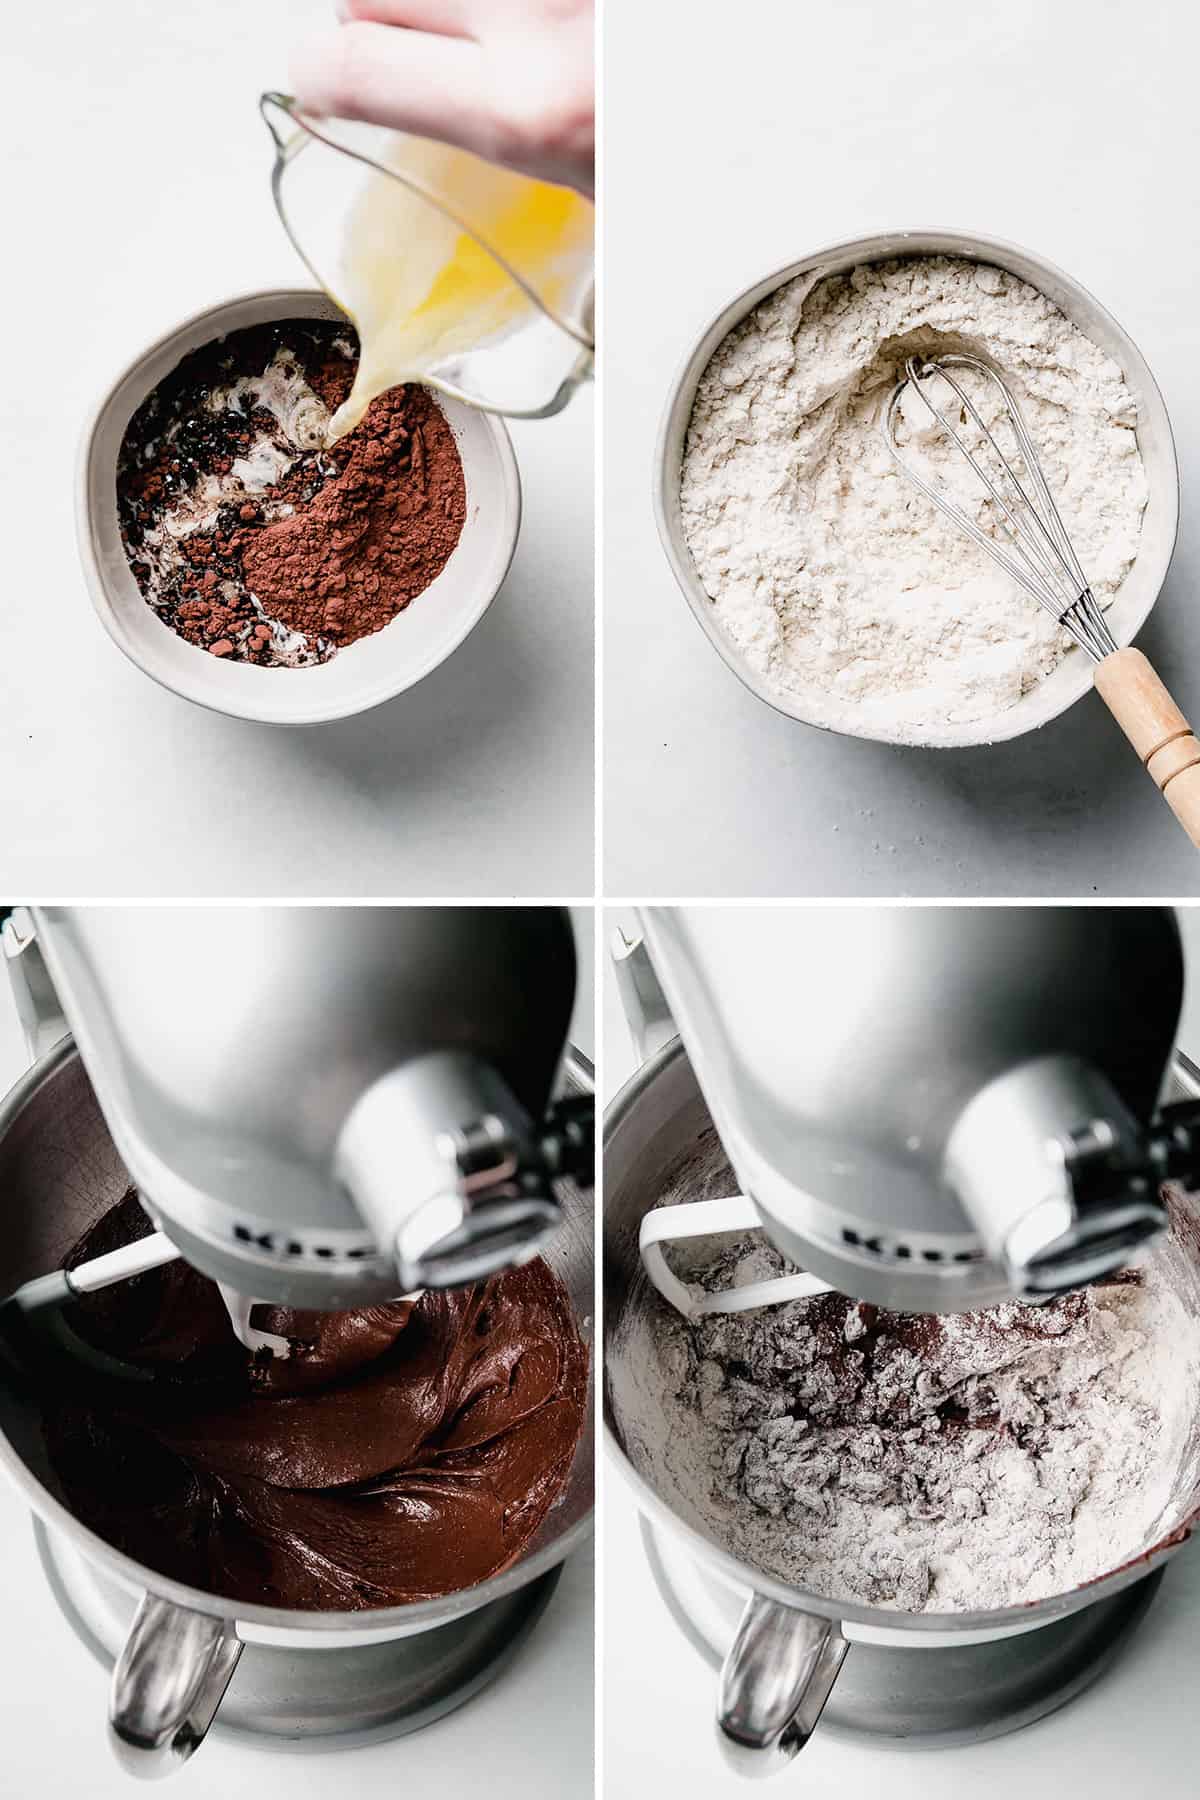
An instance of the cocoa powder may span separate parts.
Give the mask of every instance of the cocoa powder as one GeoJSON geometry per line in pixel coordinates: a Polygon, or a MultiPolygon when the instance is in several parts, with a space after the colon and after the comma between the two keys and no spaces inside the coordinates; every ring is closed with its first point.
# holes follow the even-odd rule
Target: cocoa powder
{"type": "Polygon", "coordinates": [[[324,447],[324,427],[351,387],[358,349],[349,325],[295,320],[238,331],[184,358],[139,408],[126,431],[118,466],[118,508],[123,541],[138,587],[163,620],[182,637],[218,656],[270,666],[296,666],[325,660],[346,645],[385,626],[434,581],[455,549],[466,514],[465,479],[452,431],[432,394],[418,387],[397,387],[375,401],[359,426],[333,448],[324,447]]]}
{"type": "Polygon", "coordinates": [[[294,515],[238,533],[234,540],[247,583],[266,610],[294,630],[342,646],[381,628],[428,586],[444,566],[459,539],[465,514],[465,486],[460,462],[447,421],[427,391],[407,386],[392,389],[373,402],[362,423],[331,451],[338,472],[294,515]]]}

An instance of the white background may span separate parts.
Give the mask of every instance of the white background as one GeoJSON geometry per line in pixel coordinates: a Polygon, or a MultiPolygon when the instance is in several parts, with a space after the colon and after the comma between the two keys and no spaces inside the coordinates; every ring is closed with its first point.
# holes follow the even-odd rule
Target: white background
{"type": "Polygon", "coordinates": [[[585,391],[559,419],[513,428],[526,508],[516,561],[501,594],[466,644],[418,687],[374,712],[317,728],[281,728],[225,719],[160,690],[116,650],[94,617],[75,555],[73,508],[75,442],[92,403],[133,355],[191,311],[251,286],[309,284],[275,216],[269,192],[270,142],[255,106],[260,89],[287,87],[288,49],[302,24],[332,20],[332,0],[64,0],[3,8],[5,281],[0,300],[4,473],[0,507],[5,555],[0,662],[0,883],[31,896],[572,894],[593,891],[592,397],[585,391]]]}
{"type": "Polygon", "coordinates": [[[1195,297],[1200,265],[1191,183],[1200,145],[1195,85],[1196,11],[1173,0],[908,0],[844,0],[838,5],[671,3],[608,6],[606,20],[605,269],[605,886],[609,896],[786,894],[1177,894],[1197,891],[1197,859],[1094,694],[1058,722],[1013,744],[966,751],[900,750],[823,733],[777,715],[743,688],[702,636],[660,553],[650,507],[654,439],[671,378],[696,337],[728,300],[770,270],[843,238],[889,227],[954,227],[1009,239],[1039,252],[1080,279],[1132,333],[1162,386],[1176,433],[1183,480],[1183,528],[1171,576],[1140,642],[1194,720],[1200,716],[1200,395],[1195,297]]]}
{"type": "MultiPolygon", "coordinates": [[[[433,1793],[448,1800],[476,1791],[486,1800],[527,1800],[540,1794],[589,1800],[593,1790],[594,1560],[590,1543],[569,1559],[547,1612],[511,1665],[464,1709],[408,1738],[348,1752],[291,1754],[224,1743],[216,1733],[163,1791],[184,1800],[324,1800],[343,1793],[361,1800],[396,1800],[404,1793],[433,1793]]],[[[23,1500],[0,1474],[0,1593],[6,1629],[0,1640],[0,1800],[69,1796],[74,1800],[130,1800],[140,1785],[119,1769],[104,1740],[108,1677],[61,1616],[36,1557],[30,1516],[23,1500]]],[[[590,1058],[595,1055],[592,967],[592,914],[574,909],[581,984],[571,1038],[590,1058]]],[[[0,973],[0,1095],[24,1072],[27,1060],[6,980],[0,973]]]]}
{"type": "MultiPolygon", "coordinates": [[[[1088,1691],[1056,1715],[1018,1733],[973,1747],[934,1751],[863,1748],[816,1734],[792,1770],[766,1791],[837,1800],[886,1794],[889,1800],[1052,1800],[1084,1793],[1092,1800],[1124,1800],[1142,1793],[1169,1800],[1195,1795],[1200,1743],[1196,1701],[1200,1629],[1200,1544],[1193,1542],[1168,1564],[1159,1594],[1123,1657],[1088,1691]]],[[[605,1458],[603,1485],[603,1764],[605,1800],[629,1800],[644,1794],[687,1794],[694,1800],[734,1799],[746,1785],[724,1770],[714,1738],[715,1674],[681,1634],[656,1590],[643,1550],[635,1507],[616,1468],[605,1458]]],[[[605,948],[602,973],[605,1092],[609,1100],[635,1068],[635,1057],[605,948]]],[[[1200,1061],[1200,908],[1182,913],[1185,948],[1191,967],[1178,1042],[1200,1061]]],[[[608,909],[602,927],[607,936],[628,911],[608,909]]]]}

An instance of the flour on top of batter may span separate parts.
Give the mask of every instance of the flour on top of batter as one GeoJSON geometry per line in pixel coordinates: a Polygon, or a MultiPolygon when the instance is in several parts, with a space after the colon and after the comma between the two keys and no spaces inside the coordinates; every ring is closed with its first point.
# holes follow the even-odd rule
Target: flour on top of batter
{"type": "MultiPolygon", "coordinates": [[[[909,354],[965,350],[993,362],[1012,385],[1079,558],[1101,605],[1110,601],[1136,557],[1148,487],[1136,440],[1137,406],[1119,366],[1037,290],[1000,269],[959,259],[911,258],[857,267],[845,276],[801,275],[766,298],[720,344],[699,381],[682,464],[680,498],[685,539],[720,626],[774,693],[813,703],[823,721],[886,729],[900,738],[1004,712],[1056,667],[1070,644],[1053,619],[934,508],[895,465],[879,432],[882,410],[909,354]]],[[[964,467],[951,445],[913,427],[902,421],[907,451],[941,481],[964,467]]],[[[971,393],[988,417],[983,383],[971,393]]]]}
{"type": "MultiPolygon", "coordinates": [[[[1178,1525],[1181,1500],[1194,1488],[1194,1398],[1200,1367],[1200,1322],[1175,1249],[1145,1269],[1032,1308],[1015,1302],[961,1315],[895,1315],[836,1294],[688,1322],[655,1295],[622,1318],[609,1359],[610,1394],[618,1432],[635,1467],[686,1521],[739,1559],[811,1594],[903,1611],[976,1611],[1034,1602],[1112,1572],[1178,1525]]],[[[697,1293],[743,1286],[791,1268],[759,1234],[745,1234],[712,1251],[713,1238],[675,1247],[672,1258],[697,1293]]]]}

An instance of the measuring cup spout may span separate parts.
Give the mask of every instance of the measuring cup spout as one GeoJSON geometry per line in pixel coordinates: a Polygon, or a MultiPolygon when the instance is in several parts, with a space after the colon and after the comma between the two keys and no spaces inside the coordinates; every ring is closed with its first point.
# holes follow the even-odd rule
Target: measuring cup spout
{"type": "Polygon", "coordinates": [[[273,141],[278,155],[282,156],[287,148],[288,136],[297,124],[294,112],[295,101],[291,96],[275,91],[265,91],[259,97],[259,110],[273,141]]]}

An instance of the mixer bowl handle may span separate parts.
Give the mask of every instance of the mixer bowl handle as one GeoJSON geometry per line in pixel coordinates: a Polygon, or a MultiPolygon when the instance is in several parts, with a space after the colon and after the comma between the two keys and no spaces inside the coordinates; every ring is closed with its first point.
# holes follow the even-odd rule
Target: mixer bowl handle
{"type": "Polygon", "coordinates": [[[141,1602],[113,1672],[109,1705],[109,1738],[125,1772],[141,1778],[161,1777],[181,1767],[205,1738],[244,1647],[228,1622],[202,1614],[147,1593],[141,1602]]]}
{"type": "Polygon", "coordinates": [[[718,1740],[728,1766],[741,1775],[759,1777],[772,1774],[786,1766],[812,1735],[849,1647],[838,1624],[754,1594],[748,1602],[721,1672],[717,1714],[718,1740]]]}

